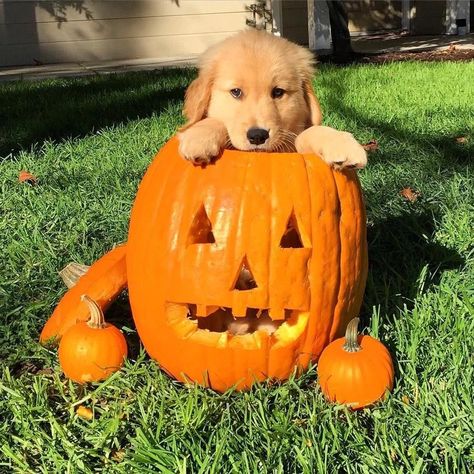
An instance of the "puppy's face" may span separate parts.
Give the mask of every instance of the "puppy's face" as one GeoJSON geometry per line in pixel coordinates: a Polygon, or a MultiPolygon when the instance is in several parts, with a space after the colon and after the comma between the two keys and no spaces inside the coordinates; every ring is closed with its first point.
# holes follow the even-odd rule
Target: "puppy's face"
{"type": "Polygon", "coordinates": [[[319,107],[310,86],[312,71],[312,57],[310,52],[292,43],[263,32],[247,31],[229,39],[207,52],[204,56],[198,79],[192,84],[187,93],[185,111],[192,122],[208,117],[219,119],[227,128],[230,145],[241,150],[283,151],[292,149],[295,136],[311,125],[320,120],[319,107]],[[190,107],[197,107],[197,102],[193,96],[201,95],[200,106],[205,108],[192,119],[190,107]]]}

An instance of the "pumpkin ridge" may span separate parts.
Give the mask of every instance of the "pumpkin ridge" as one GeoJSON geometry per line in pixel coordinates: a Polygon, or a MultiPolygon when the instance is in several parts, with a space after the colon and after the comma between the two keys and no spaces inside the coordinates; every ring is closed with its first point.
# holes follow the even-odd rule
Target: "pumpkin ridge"
{"type": "Polygon", "coordinates": [[[361,293],[365,287],[365,277],[363,255],[366,251],[365,247],[365,215],[363,204],[360,200],[360,189],[354,189],[358,183],[357,176],[354,171],[334,172],[340,206],[339,235],[341,243],[340,268],[340,285],[338,295],[338,302],[335,308],[335,312],[331,330],[331,340],[342,335],[348,322],[356,316],[361,304],[362,297],[361,293]],[[350,234],[351,241],[344,237],[346,226],[353,228],[350,234]],[[362,274],[354,286],[349,286],[354,280],[354,275],[359,274],[362,268],[362,274]],[[364,247],[361,252],[360,246],[364,247]]]}
{"type": "Polygon", "coordinates": [[[330,343],[334,338],[334,327],[340,328],[341,321],[338,317],[338,307],[344,303],[343,297],[341,298],[343,270],[343,259],[345,247],[345,241],[342,237],[343,215],[343,204],[341,201],[341,193],[335,173],[340,173],[331,169],[331,175],[336,192],[338,230],[336,234],[338,241],[338,259],[339,263],[337,267],[338,272],[337,279],[337,286],[335,289],[336,300],[333,306],[333,317],[330,329],[329,330],[329,339],[326,343],[330,343]]]}
{"type": "Polygon", "coordinates": [[[317,156],[309,154],[303,154],[309,184],[311,204],[311,224],[312,230],[317,227],[316,232],[312,233],[312,252],[310,262],[310,311],[319,315],[318,319],[309,324],[303,349],[300,365],[304,367],[308,365],[309,361],[317,358],[323,349],[329,342],[332,317],[337,299],[336,286],[333,281],[321,280],[325,265],[330,264],[332,269],[336,268],[338,275],[335,281],[339,280],[340,247],[339,227],[334,220],[334,198],[338,197],[332,169],[317,156]],[[317,186],[311,186],[311,182],[325,182],[325,190],[317,186]],[[333,235],[338,235],[336,245],[329,241],[333,235]],[[311,275],[319,275],[318,279],[311,279],[311,275]],[[325,251],[324,258],[320,253],[325,251]],[[326,316],[331,313],[330,319],[326,316]],[[337,261],[337,266],[333,263],[337,261]]]}

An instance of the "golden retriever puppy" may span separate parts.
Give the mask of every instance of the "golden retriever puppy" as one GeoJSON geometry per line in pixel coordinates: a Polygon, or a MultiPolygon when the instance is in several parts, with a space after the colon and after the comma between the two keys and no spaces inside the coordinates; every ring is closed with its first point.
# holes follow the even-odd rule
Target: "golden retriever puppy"
{"type": "Polygon", "coordinates": [[[319,104],[311,85],[314,69],[314,58],[310,51],[289,41],[262,31],[246,30],[235,35],[208,49],[200,59],[199,74],[186,91],[184,113],[188,121],[178,134],[180,142],[179,151],[183,157],[197,164],[207,164],[225,148],[233,148],[246,151],[294,151],[318,154],[329,164],[337,168],[351,167],[363,168],[367,161],[366,152],[350,133],[335,130],[322,125],[322,116],[319,104]]]}

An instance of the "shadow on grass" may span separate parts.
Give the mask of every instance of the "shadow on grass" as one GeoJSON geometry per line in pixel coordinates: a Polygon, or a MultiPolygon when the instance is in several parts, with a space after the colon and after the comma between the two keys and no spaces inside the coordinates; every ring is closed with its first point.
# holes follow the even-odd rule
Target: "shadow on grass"
{"type": "Polygon", "coordinates": [[[435,216],[429,212],[418,214],[410,211],[398,217],[392,217],[380,221],[368,229],[369,263],[369,270],[363,312],[364,323],[371,315],[373,306],[380,307],[381,314],[391,317],[397,310],[405,305],[412,309],[416,295],[439,283],[443,271],[455,269],[461,267],[465,262],[458,252],[432,241],[432,237],[436,229],[435,216]]]}
{"type": "MultiPolygon", "coordinates": [[[[369,219],[373,224],[368,227],[369,272],[362,316],[365,324],[371,316],[373,306],[379,307],[381,316],[391,318],[402,306],[413,307],[416,296],[430,287],[439,283],[443,271],[459,268],[465,263],[460,253],[436,243],[434,237],[442,217],[439,197],[423,196],[415,203],[394,202],[393,193],[397,193],[405,186],[411,185],[415,182],[423,183],[435,193],[447,183],[455,173],[465,174],[472,160],[472,143],[456,143],[456,137],[470,134],[470,125],[459,120],[458,129],[444,135],[438,134],[427,124],[426,130],[414,131],[397,120],[388,121],[380,120],[368,110],[360,110],[346,101],[347,86],[355,70],[347,69],[347,81],[335,82],[326,85],[331,92],[324,105],[330,110],[336,111],[338,115],[357,124],[358,130],[370,130],[374,137],[383,142],[379,150],[369,157],[369,167],[387,164],[389,172],[384,173],[378,190],[372,176],[371,189],[365,190],[369,219]],[[409,161],[403,151],[406,147],[409,161]],[[407,177],[414,180],[406,182],[407,177]]],[[[439,111],[427,104],[423,112],[429,121],[430,114],[439,117],[439,111]]],[[[467,110],[451,110],[452,117],[465,116],[467,110]]]]}
{"type": "Polygon", "coordinates": [[[160,113],[171,107],[179,105],[183,99],[186,87],[195,74],[192,70],[167,69],[153,72],[84,77],[75,79],[59,79],[50,81],[5,83],[0,86],[0,156],[4,156],[22,149],[27,149],[36,143],[47,139],[58,140],[86,135],[99,129],[138,118],[143,118],[160,113]]]}

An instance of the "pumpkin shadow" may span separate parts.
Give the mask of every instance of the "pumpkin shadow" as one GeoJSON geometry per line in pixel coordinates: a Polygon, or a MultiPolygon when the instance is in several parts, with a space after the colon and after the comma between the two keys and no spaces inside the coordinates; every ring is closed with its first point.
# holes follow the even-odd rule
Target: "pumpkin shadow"
{"type": "Polygon", "coordinates": [[[149,117],[166,111],[182,102],[187,85],[195,74],[191,69],[179,69],[179,75],[175,69],[167,69],[148,72],[129,72],[125,74],[105,75],[76,78],[65,78],[48,81],[33,82],[26,86],[23,82],[1,85],[0,104],[0,156],[9,157],[14,153],[22,149],[28,149],[36,143],[46,140],[61,140],[73,137],[81,137],[101,129],[132,120],[149,117]]]}
{"type": "Polygon", "coordinates": [[[106,321],[121,329],[126,339],[128,348],[128,358],[134,360],[138,358],[142,347],[134,322],[128,295],[128,291],[123,291],[115,301],[111,305],[108,309],[106,315],[106,321]]]}
{"type": "Polygon", "coordinates": [[[413,308],[415,300],[419,295],[428,291],[430,287],[438,285],[444,271],[456,269],[462,266],[466,262],[458,252],[435,241],[435,235],[437,216],[427,211],[420,213],[410,210],[399,216],[381,220],[368,228],[369,267],[366,290],[362,312],[362,322],[368,324],[374,306],[379,308],[381,316],[389,319],[395,317],[399,308],[413,308]]]}

